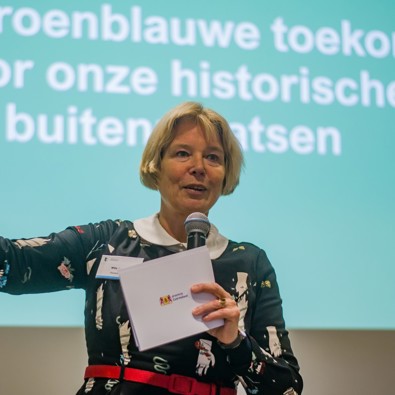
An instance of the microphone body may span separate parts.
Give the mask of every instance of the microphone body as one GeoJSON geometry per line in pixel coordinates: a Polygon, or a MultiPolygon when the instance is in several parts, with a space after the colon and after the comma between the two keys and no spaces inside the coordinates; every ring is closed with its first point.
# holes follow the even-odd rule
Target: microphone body
{"type": "Polygon", "coordinates": [[[199,212],[191,213],[187,218],[184,223],[187,235],[187,249],[197,248],[206,245],[206,239],[210,229],[210,223],[206,215],[199,212]]]}
{"type": "Polygon", "coordinates": [[[200,247],[205,245],[206,243],[206,235],[200,232],[192,232],[188,235],[187,240],[187,248],[188,250],[194,248],[200,247]]]}

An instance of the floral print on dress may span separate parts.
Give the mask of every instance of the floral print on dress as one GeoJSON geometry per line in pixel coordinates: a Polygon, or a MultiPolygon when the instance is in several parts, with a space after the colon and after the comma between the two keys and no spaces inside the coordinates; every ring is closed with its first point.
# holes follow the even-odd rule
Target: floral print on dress
{"type": "Polygon", "coordinates": [[[196,373],[200,376],[206,375],[209,367],[215,365],[215,357],[212,351],[211,352],[212,346],[212,341],[205,339],[198,339],[200,340],[195,342],[195,346],[199,351],[198,359],[196,367],[196,373]]]}
{"type": "Polygon", "coordinates": [[[286,390],[283,394],[284,395],[298,395],[298,393],[293,389],[295,388],[290,388],[286,390]]]}
{"type": "Polygon", "coordinates": [[[270,351],[273,356],[278,357],[282,354],[281,346],[277,333],[277,328],[273,326],[269,326],[265,329],[267,329],[269,336],[269,343],[270,351]]]}
{"type": "Polygon", "coordinates": [[[84,393],[89,393],[93,388],[95,383],[95,379],[93,378],[89,378],[89,381],[88,379],[85,385],[85,388],[84,393]]]}
{"type": "Polygon", "coordinates": [[[74,268],[71,267],[71,263],[69,259],[65,257],[64,256],[62,263],[58,266],[58,270],[59,270],[62,276],[71,282],[73,281],[74,276],[73,274],[74,268]]]}
{"type": "Polygon", "coordinates": [[[121,347],[122,349],[121,362],[124,366],[129,364],[131,360],[131,356],[128,349],[131,337],[131,329],[130,324],[128,319],[127,321],[119,324],[119,332],[121,347]]]}
{"type": "Polygon", "coordinates": [[[4,266],[3,264],[1,268],[0,266],[0,288],[6,287],[5,286],[6,284],[8,279],[8,275],[10,270],[10,266],[8,262],[6,261],[4,261],[4,266]]]}
{"type": "Polygon", "coordinates": [[[32,247],[34,248],[42,246],[48,243],[50,240],[49,238],[45,239],[46,238],[31,238],[29,239],[20,239],[15,241],[14,243],[17,247],[21,249],[25,247],[32,247]]]}
{"type": "Polygon", "coordinates": [[[99,331],[103,329],[103,319],[102,310],[103,304],[104,288],[103,284],[101,284],[98,289],[96,295],[96,322],[96,327],[99,331]]]}

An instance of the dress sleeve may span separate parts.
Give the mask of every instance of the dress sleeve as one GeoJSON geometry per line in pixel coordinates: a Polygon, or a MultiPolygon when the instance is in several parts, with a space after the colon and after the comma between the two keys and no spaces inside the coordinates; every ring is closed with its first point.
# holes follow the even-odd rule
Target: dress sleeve
{"type": "Polygon", "coordinates": [[[46,237],[41,237],[26,239],[8,239],[0,237],[0,291],[12,294],[22,294],[52,292],[76,288],[85,288],[91,263],[90,258],[93,252],[103,247],[108,241],[114,232],[119,226],[119,222],[111,221],[105,221],[95,224],[70,227],[59,233],[53,233],[46,237]]]}
{"type": "MultiPolygon", "coordinates": [[[[250,328],[246,328],[247,336],[247,343],[252,352],[252,360],[250,366],[239,377],[246,390],[247,394],[300,395],[303,388],[303,382],[299,372],[298,363],[293,353],[283,317],[282,304],[275,272],[264,251],[260,250],[256,263],[256,298],[253,308],[250,328]]],[[[237,350],[233,350],[233,359],[236,359],[237,350]]]]}

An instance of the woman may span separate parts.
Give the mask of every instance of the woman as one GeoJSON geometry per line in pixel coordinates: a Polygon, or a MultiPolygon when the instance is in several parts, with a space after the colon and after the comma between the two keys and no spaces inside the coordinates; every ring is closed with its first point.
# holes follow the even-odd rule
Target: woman
{"type": "Polygon", "coordinates": [[[144,150],[140,170],[141,181],[147,187],[159,191],[161,198],[159,214],[135,221],[108,221],[70,228],[44,238],[14,240],[0,239],[0,290],[13,294],[54,291],[72,288],[86,289],[85,330],[89,361],[85,374],[85,381],[77,394],[167,394],[172,393],[196,395],[236,394],[236,386],[239,381],[249,394],[300,394],[303,386],[297,362],[293,355],[282,314],[281,301],[274,271],[263,250],[249,243],[238,243],[225,239],[212,224],[207,240],[216,283],[194,284],[191,289],[194,293],[209,292],[217,298],[196,308],[192,313],[208,321],[220,318],[224,320],[224,325],[204,333],[139,353],[131,334],[130,323],[119,282],[95,278],[103,254],[139,257],[149,260],[184,250],[186,239],[184,221],[191,212],[200,212],[207,215],[220,196],[232,193],[238,184],[243,160],[240,148],[225,119],[215,112],[196,103],[183,103],[167,113],[156,126],[144,150]],[[28,271],[28,281],[22,281],[28,271]]]}

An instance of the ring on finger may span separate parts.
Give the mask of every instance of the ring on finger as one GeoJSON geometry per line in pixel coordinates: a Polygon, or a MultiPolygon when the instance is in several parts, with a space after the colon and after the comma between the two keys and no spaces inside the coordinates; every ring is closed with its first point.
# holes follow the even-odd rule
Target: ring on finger
{"type": "Polygon", "coordinates": [[[222,297],[219,297],[218,300],[219,304],[219,308],[221,309],[226,307],[226,298],[222,297]]]}

